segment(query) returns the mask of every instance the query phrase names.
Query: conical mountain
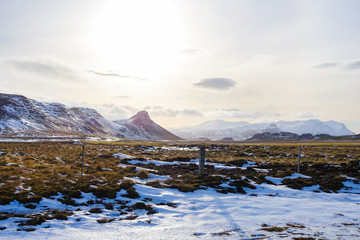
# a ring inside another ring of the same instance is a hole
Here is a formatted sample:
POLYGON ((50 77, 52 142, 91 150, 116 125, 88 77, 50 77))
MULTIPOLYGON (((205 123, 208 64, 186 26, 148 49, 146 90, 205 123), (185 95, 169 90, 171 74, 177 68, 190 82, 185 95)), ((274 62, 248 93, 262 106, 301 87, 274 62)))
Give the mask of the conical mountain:
POLYGON ((182 139, 155 123, 150 117, 147 111, 144 110, 139 112, 127 120, 115 121, 113 122, 125 128, 123 134, 129 138, 142 140, 178 140, 182 139))

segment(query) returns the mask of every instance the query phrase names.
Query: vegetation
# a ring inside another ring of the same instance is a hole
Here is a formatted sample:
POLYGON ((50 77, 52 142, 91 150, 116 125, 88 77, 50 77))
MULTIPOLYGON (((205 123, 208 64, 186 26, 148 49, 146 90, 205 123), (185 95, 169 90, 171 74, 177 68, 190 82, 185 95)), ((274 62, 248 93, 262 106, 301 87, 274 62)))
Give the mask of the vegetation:
MULTIPOLYGON (((25 228, 25 226, 38 226, 50 219, 67 220, 73 213, 69 211, 49 210, 45 212, 36 212, 39 202, 44 198, 52 198, 66 205, 73 206, 88 206, 88 213, 103 213, 107 211, 115 211, 126 216, 118 219, 104 218, 103 214, 99 214, 102 218, 97 220, 100 224, 118 220, 132 220, 138 217, 137 211, 153 214, 157 213, 156 205, 164 205, 176 208, 176 203, 151 203, 151 199, 141 199, 141 195, 136 191, 135 183, 139 178, 149 186, 160 188, 174 188, 184 192, 192 192, 199 189, 213 188, 220 193, 237 193, 246 194, 258 184, 275 184, 270 178, 284 178, 281 183, 295 189, 301 189, 312 186, 319 186, 315 191, 334 193, 345 188, 344 182, 348 181, 359 185, 360 175, 360 149, 358 143, 317 143, 303 144, 300 171, 306 177, 288 178, 297 171, 298 151, 299 144, 207 144, 205 174, 199 177, 198 166, 191 161, 198 158, 198 144, 170 143, 142 143, 138 142, 124 143, 86 143, 84 158, 83 174, 81 175, 82 144, 49 142, 37 143, 0 143, 0 205, 6 205, 15 200, 24 205, 30 212, 35 210, 36 214, 26 214, 22 216, 4 212, 0 213, 0 221, 12 217, 22 217, 26 219, 19 224, 21 230, 30 231, 34 228, 25 228), (80 203, 85 193, 91 193, 96 199, 80 203), (137 161, 130 158, 121 159, 116 153, 132 155, 137 161), (134 205, 120 197, 140 200, 134 205), (153 174, 164 176, 161 180, 151 180, 153 174), (211 163, 221 163, 229 167, 217 168, 211 163), (165 164, 157 164, 149 160, 158 160, 165 164)), ((286 227, 263 226, 262 231, 281 232, 289 228, 302 228, 306 226, 288 223, 286 227)), ((252 197, 257 195, 252 192, 252 197)))

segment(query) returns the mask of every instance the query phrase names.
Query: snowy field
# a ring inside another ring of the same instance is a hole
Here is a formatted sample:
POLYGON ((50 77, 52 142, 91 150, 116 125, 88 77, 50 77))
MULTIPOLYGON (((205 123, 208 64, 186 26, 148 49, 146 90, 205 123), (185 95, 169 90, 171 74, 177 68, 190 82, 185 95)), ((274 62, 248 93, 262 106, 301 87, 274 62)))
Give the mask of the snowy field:
MULTIPOLYGON (((143 181, 134 176, 135 188, 141 197, 137 199, 130 199, 123 196, 124 190, 119 191, 115 199, 103 199, 105 203, 114 203, 114 210, 106 210, 101 202, 93 207, 102 208, 102 213, 89 213, 89 207, 80 205, 91 200, 96 201, 96 197, 91 193, 82 193, 82 198, 75 199, 80 206, 65 205, 56 200, 62 195, 50 198, 43 198, 33 211, 13 200, 9 205, 0 205, 0 212, 10 212, 16 214, 26 214, 53 209, 68 210, 74 212, 66 221, 54 219, 48 220, 40 225, 18 227, 19 221, 24 221, 24 218, 12 217, 0 221, 0 239, 4 240, 25 239, 66 239, 70 240, 85 239, 360 239, 359 215, 360 209, 360 185, 349 182, 344 184, 349 187, 336 193, 314 192, 318 186, 307 187, 302 190, 291 189, 279 183, 284 179, 271 177, 266 178, 277 185, 263 183, 259 184, 253 183, 256 189, 246 189, 246 195, 233 193, 224 194, 216 192, 214 188, 209 188, 185 193, 176 189, 164 188, 155 188, 145 185, 143 181), (145 210, 139 209, 134 210, 131 215, 139 217, 133 219, 124 217, 116 210, 123 201, 129 201, 128 205, 143 202, 152 206, 157 213, 148 215, 145 210), (109 219, 108 223, 99 223, 98 219, 109 219)), ((157 180, 165 177, 150 173, 150 180, 157 180)), ((308 177, 300 174, 293 174, 289 178, 308 177)), ((213 164, 215 168, 226 168, 227 166, 220 164, 213 164)), ((131 160, 128 164, 136 164, 138 160, 131 160)), ((118 157, 130 157, 119 153, 118 157)), ((156 161, 155 164, 161 164, 161 161, 156 161)))

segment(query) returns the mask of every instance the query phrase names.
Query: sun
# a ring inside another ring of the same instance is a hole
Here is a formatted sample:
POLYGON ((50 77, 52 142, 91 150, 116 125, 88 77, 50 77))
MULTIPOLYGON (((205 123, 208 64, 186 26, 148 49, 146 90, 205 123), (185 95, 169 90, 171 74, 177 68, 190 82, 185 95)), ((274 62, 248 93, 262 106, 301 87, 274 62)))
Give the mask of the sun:
POLYGON ((170 1, 164 0, 151 1, 145 0, 119 1, 109 1, 104 3, 103 7, 98 10, 98 13, 94 20, 91 37, 91 44, 96 56, 101 63, 103 67, 113 70, 119 70, 127 74, 135 74, 143 76, 153 75, 161 71, 168 71, 176 61, 177 56, 182 48, 183 37, 183 29, 177 8, 170 1))

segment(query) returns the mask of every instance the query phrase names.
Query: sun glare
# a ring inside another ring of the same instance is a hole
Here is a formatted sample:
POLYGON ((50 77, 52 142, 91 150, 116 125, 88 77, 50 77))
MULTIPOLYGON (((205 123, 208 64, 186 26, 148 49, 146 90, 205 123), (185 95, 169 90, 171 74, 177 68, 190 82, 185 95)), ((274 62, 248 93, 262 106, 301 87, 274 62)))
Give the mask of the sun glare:
POLYGON ((180 19, 176 9, 169 1, 137 1, 114 1, 108 2, 100 9, 95 21, 91 38, 93 48, 103 67, 115 70, 119 70, 127 74, 134 74, 146 76, 156 75, 159 71, 167 71, 173 65, 182 46, 183 33, 180 19))

